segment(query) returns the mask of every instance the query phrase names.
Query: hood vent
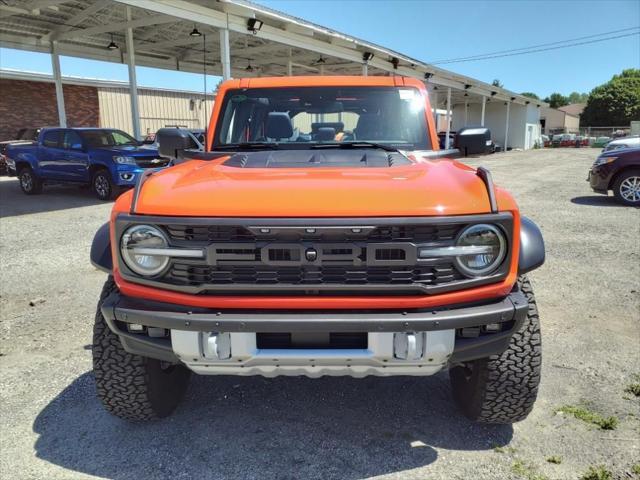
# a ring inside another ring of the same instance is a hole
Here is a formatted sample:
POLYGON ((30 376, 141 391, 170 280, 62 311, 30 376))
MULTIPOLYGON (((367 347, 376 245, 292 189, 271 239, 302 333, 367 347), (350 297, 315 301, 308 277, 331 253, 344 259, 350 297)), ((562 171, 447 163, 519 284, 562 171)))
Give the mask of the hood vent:
POLYGON ((299 150, 261 151, 236 153, 223 164, 228 167, 245 168, 316 168, 320 167, 329 168, 385 168, 411 164, 410 160, 400 153, 391 153, 380 150, 369 149, 365 150, 359 149, 342 150, 342 149, 315 151, 304 150, 299 150))

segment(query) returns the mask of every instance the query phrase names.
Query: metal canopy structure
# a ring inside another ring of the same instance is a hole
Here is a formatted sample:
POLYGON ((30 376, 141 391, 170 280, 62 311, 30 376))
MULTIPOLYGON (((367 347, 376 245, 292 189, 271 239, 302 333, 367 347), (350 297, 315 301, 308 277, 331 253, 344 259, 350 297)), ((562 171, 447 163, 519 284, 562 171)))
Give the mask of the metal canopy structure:
MULTIPOLYGON (((450 106, 460 103, 484 103, 487 98, 522 105, 528 104, 531 99, 498 87, 436 67, 383 47, 244 0, 3 0, 0 4, 0 46, 52 54, 54 78, 60 79, 58 55, 129 64, 133 115, 137 110, 135 66, 141 66, 230 77, 337 74, 372 75, 402 75, 424 79, 432 92, 442 91, 433 106, 447 106, 446 97, 450 97, 450 106)), ((64 109, 61 86, 58 97, 59 111, 64 109)))

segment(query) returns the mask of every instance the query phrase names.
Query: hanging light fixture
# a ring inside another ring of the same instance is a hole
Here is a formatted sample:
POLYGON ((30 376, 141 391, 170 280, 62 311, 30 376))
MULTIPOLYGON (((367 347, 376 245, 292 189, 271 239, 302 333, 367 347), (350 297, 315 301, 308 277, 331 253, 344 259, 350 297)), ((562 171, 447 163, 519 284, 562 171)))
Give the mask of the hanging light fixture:
POLYGON ((189 34, 189 36, 194 37, 199 37, 203 35, 201 33, 196 27, 194 23, 194 27, 193 29, 189 34))
POLYGON ((251 32, 255 35, 261 29, 263 25, 263 21, 259 20, 255 18, 249 18, 247 22, 247 30, 251 32))
POLYGON ((316 65, 321 64, 325 64, 326 62, 327 61, 323 58, 322 54, 319 59, 315 62, 316 65))
POLYGON ((254 70, 255 69, 251 66, 250 59, 248 61, 248 65, 245 69, 245 71, 249 72, 253 72, 254 70))
POLYGON ((111 40, 109 44, 107 45, 107 49, 111 50, 115 50, 119 49, 119 46, 115 43, 113 38, 113 34, 111 34, 111 40))

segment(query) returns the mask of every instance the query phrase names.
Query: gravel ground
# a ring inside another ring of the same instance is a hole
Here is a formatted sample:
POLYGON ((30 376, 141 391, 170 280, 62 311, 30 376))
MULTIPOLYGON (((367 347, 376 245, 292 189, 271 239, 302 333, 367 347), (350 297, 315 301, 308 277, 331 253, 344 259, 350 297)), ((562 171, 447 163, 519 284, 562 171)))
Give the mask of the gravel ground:
POLYGON ((527 420, 512 426, 488 427, 468 423, 453 406, 446 372, 427 378, 275 378, 194 377, 185 401, 173 417, 153 424, 139 425, 125 423, 105 413, 96 398, 91 370, 91 332, 95 306, 105 275, 91 267, 87 257, 94 231, 108 218, 110 204, 97 203, 87 191, 74 187, 48 187, 42 196, 25 197, 14 179, 0 179, 0 312, 1 478, 102 478, 125 479, 156 478, 291 478, 526 479, 579 479, 589 466, 603 464, 618 478, 633 478, 632 467, 640 461, 640 399, 623 391, 640 371, 640 210, 618 206, 612 199, 592 194, 584 178, 598 151, 587 149, 559 149, 550 151, 510 152, 468 162, 490 167, 497 183, 512 191, 524 213, 541 225, 547 244, 547 264, 531 275, 539 304, 543 334, 543 379, 536 407, 527 420), (555 414, 558 407, 581 404, 604 416, 615 416, 620 420, 616 430, 604 430, 567 415, 555 414), (563 457, 559 465, 545 460, 552 455, 563 457))

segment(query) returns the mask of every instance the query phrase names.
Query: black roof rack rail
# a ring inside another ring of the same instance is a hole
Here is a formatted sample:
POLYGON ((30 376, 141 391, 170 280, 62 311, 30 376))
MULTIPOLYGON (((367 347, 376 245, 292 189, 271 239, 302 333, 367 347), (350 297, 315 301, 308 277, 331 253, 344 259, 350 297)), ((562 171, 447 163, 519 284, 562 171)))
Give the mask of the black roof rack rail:
POLYGON ((485 185, 489 199, 491 211, 493 213, 497 213, 498 209, 497 202, 495 194, 495 190, 491 174, 489 170, 481 166, 477 168, 476 174, 481 178, 485 185))
POLYGON ((142 175, 139 177, 138 181, 135 186, 130 210, 130 214, 135 214, 140 193, 143 185, 146 180, 154 173, 154 169, 148 169, 143 171, 142 175))

